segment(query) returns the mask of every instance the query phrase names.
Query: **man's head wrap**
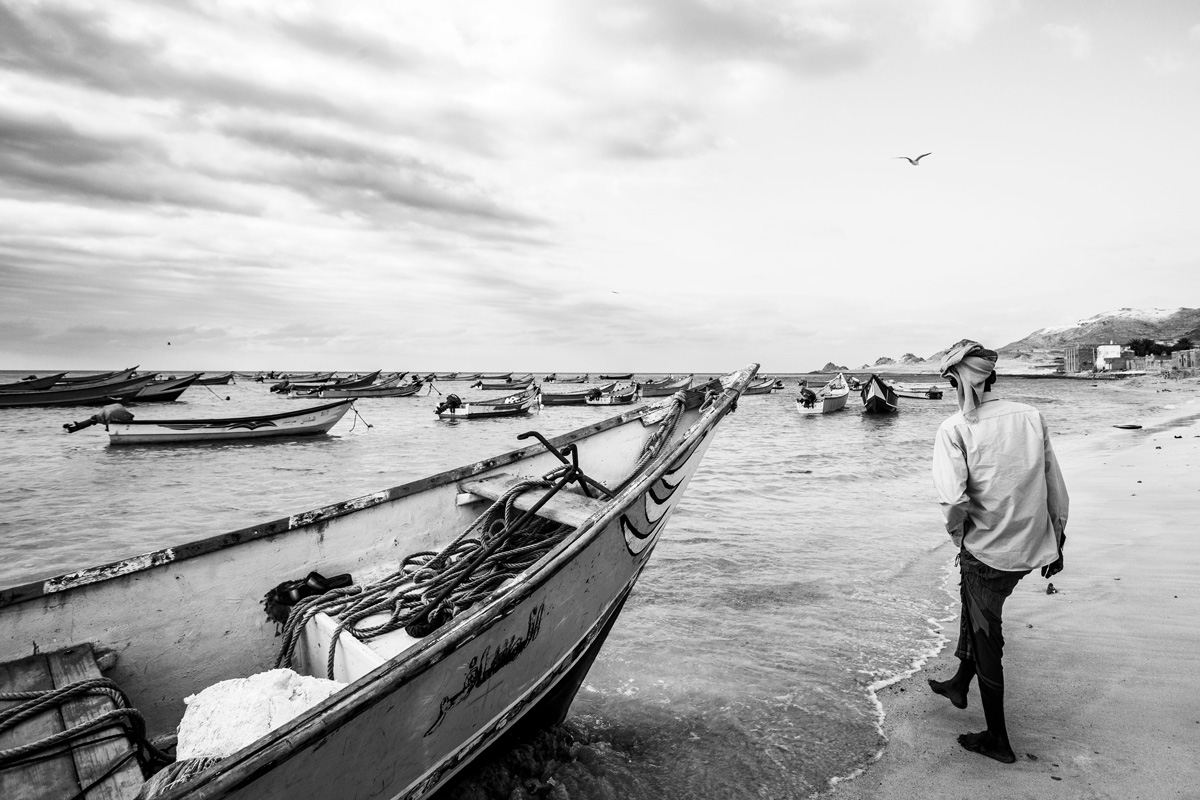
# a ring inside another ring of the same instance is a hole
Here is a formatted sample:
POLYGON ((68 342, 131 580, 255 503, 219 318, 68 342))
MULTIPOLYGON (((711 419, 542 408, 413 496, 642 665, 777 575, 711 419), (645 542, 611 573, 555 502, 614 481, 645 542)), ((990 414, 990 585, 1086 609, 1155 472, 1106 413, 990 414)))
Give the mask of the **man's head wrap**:
POLYGON ((944 378, 955 378, 958 404, 967 422, 972 423, 978 420, 977 409, 982 399, 985 381, 993 373, 998 357, 996 352, 985 348, 977 342, 965 340, 962 344, 948 352, 942 360, 939 371, 944 378))

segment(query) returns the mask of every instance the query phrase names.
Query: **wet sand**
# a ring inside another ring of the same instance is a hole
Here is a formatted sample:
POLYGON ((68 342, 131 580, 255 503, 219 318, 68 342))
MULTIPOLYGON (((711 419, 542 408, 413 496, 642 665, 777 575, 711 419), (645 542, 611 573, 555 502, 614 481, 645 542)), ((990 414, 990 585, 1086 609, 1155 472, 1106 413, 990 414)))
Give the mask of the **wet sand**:
MULTIPOLYGON (((1179 394, 1172 416, 1153 420, 1102 420, 1089 441, 1057 449, 1072 501, 1064 571, 1050 580, 1059 593, 1046 594, 1047 581, 1035 572, 1023 580, 1005 607, 1006 717, 1017 762, 1008 766, 960 748, 956 736, 986 728, 974 685, 965 711, 929 691, 926 679, 949 679, 959 664, 953 655, 958 619, 944 622, 948 645, 913 676, 879 691, 888 743, 880 759, 856 778, 838 784, 829 795, 834 800, 926 800, 930 798, 1200 798, 1200 547, 1200 386, 1194 381, 1147 381, 1130 389, 1152 393, 1165 387, 1179 394), (1111 423, 1142 422, 1142 430, 1113 430, 1111 423)), ((957 576, 949 587, 957 593, 957 576)))

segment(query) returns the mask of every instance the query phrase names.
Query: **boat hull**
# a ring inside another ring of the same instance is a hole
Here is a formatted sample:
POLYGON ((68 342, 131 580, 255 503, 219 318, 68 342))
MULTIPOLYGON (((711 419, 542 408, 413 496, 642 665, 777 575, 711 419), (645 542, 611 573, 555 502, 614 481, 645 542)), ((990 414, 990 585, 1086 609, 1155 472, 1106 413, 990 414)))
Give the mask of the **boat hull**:
POLYGON ((279 414, 227 419, 159 420, 136 420, 121 423, 109 422, 107 426, 111 445, 171 444, 312 436, 326 433, 344 416, 353 404, 353 399, 331 404, 279 414))

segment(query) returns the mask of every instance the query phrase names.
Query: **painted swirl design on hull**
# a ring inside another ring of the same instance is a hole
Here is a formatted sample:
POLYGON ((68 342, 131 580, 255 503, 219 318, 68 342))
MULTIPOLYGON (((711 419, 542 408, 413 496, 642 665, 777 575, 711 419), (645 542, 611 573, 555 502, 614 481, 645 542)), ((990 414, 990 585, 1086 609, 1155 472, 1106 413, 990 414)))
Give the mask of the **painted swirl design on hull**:
POLYGON ((651 546, 663 528, 682 494, 681 489, 693 475, 700 461, 698 454, 702 444, 707 440, 707 436, 699 439, 677 457, 666 473, 652 484, 647 491, 624 512, 620 519, 620 526, 627 548, 632 555, 637 556, 651 546))

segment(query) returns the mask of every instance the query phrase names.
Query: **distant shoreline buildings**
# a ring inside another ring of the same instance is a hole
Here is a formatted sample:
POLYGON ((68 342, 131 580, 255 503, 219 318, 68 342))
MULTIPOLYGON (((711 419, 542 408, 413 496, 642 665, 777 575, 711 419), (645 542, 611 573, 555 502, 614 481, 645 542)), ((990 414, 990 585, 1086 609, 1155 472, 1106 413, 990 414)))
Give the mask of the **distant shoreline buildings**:
POLYGON ((1081 343, 1065 345, 1063 355, 1063 373, 1070 374, 1114 372, 1149 372, 1153 371, 1168 372, 1200 370, 1200 348, 1180 350, 1164 355, 1148 355, 1139 357, 1128 347, 1110 342, 1106 344, 1081 343))

